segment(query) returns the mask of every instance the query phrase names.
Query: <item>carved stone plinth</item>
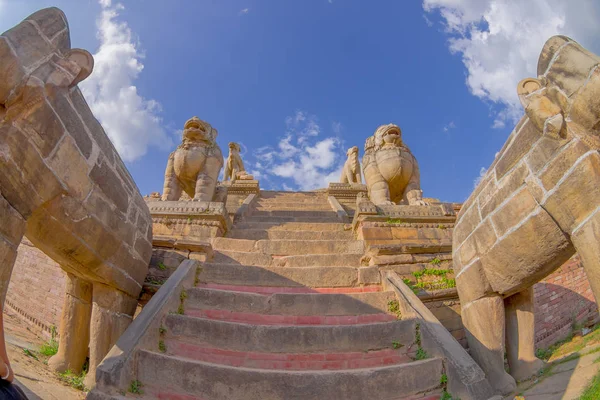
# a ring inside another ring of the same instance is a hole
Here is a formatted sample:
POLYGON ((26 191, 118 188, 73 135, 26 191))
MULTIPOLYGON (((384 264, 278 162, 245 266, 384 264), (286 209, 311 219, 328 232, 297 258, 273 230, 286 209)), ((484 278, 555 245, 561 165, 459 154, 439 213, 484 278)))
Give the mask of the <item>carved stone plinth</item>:
POLYGON ((154 237, 160 237, 163 239, 171 239, 180 241, 183 239, 194 241, 222 236, 231 228, 231 221, 224 202, 171 201, 152 201, 155 199, 147 199, 147 204, 150 210, 153 222, 153 229, 154 237))
POLYGON ((328 196, 332 196, 339 200, 346 200, 350 199, 355 201, 359 193, 367 194, 367 187, 365 184, 353 183, 329 183, 327 190, 328 196))
POLYGON ((260 192, 259 181, 252 179, 236 179, 233 183, 229 181, 222 182, 221 185, 228 188, 228 195, 242 195, 246 196, 250 194, 257 194, 260 192))

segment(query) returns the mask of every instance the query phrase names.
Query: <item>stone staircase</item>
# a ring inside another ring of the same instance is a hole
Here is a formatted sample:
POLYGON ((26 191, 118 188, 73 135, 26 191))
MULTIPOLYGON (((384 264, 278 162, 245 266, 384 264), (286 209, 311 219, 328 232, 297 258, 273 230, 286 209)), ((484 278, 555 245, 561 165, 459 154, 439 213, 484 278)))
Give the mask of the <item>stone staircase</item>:
POLYGON ((416 361, 418 328, 413 319, 400 320, 388 311, 389 303, 395 299, 395 293, 384 291, 380 285, 369 284, 361 276, 360 258, 363 254, 363 243, 354 239, 349 227, 337 219, 324 193, 261 192, 249 215, 236 223, 226 238, 213 239, 214 259, 203 265, 195 286, 184 293, 179 313, 168 314, 161 329, 161 343, 155 351, 139 350, 136 363, 137 379, 143 384, 144 398, 180 400, 252 400, 329 399, 360 400, 439 399, 442 393, 439 380, 444 372, 443 359, 434 357, 416 361))

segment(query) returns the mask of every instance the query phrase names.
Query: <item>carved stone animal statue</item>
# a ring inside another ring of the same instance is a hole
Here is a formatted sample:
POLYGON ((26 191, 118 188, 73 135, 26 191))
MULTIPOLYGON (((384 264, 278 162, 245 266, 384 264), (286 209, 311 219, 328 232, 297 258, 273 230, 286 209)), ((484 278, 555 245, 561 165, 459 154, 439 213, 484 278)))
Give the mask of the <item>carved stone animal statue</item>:
POLYGON ((235 182, 236 179, 245 179, 243 180, 253 179, 252 176, 247 174, 242 160, 240 154, 241 148, 239 144, 234 142, 229 142, 229 155, 227 159, 225 164, 224 177, 224 181, 228 181, 235 182))
POLYGON ((422 198, 422 192, 420 188, 420 177, 418 163, 408 148, 403 144, 401 130, 396 124, 381 125, 372 137, 368 138, 365 144, 365 153, 363 157, 363 167, 370 200, 376 205, 402 204, 417 205, 426 205, 422 198))
POLYGON ((210 202, 214 198, 218 176, 223 165, 223 158, 221 150, 216 141, 218 133, 211 125, 194 116, 185 123, 182 142, 175 151, 170 154, 166 169, 162 201, 178 201, 184 191, 193 200, 210 202))
POLYGON ((67 21, 63 12, 53 7, 36 12, 21 23, 0 36, 0 238, 0 299, 3 305, 18 246, 24 234, 37 247, 58 263, 67 273, 66 292, 59 331, 60 337, 58 353, 50 359, 49 365, 56 370, 79 373, 89 353, 89 370, 85 385, 90 387, 94 384, 96 367, 132 320, 152 252, 151 218, 147 207, 134 182, 100 124, 94 117, 76 84, 92 74, 93 58, 87 51, 71 48, 67 21))
POLYGON ((515 388, 515 380, 525 379, 536 373, 544 363, 534 356, 534 323, 532 285, 549 275, 575 253, 579 253, 595 296, 600 298, 600 153, 600 58, 567 37, 555 36, 547 41, 540 55, 537 69, 538 77, 526 79, 519 83, 517 92, 525 109, 525 113, 479 184, 460 211, 453 234, 453 259, 462 310, 462 317, 472 355, 486 373, 489 380, 499 392, 507 393, 515 388), (504 370, 504 353, 506 347, 510 375, 504 370))
POLYGON ((357 146, 355 146, 347 150, 347 159, 344 165, 340 180, 341 183, 362 183, 361 171, 360 164, 358 158, 358 154, 359 150, 357 146))

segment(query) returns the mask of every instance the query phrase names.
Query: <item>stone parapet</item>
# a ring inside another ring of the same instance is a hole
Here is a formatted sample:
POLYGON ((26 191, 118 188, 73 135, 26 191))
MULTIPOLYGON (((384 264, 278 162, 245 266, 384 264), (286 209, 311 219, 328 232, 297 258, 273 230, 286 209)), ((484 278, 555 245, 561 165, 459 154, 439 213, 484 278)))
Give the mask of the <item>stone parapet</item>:
POLYGON ((222 182, 221 185, 228 188, 228 195, 241 195, 258 194, 260 191, 259 180, 254 180, 236 179, 233 183, 230 181, 222 182))
POLYGON ((342 199, 351 199, 355 200, 360 193, 367 194, 367 187, 365 184, 353 183, 333 183, 329 183, 327 190, 327 195, 332 196, 339 200, 342 199))

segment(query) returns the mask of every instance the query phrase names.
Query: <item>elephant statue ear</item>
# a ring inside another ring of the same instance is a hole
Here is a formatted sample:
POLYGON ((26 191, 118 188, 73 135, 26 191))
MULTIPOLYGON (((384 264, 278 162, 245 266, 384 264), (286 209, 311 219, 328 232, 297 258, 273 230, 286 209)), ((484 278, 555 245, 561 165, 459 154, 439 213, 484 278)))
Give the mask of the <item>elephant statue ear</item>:
POLYGON ((87 51, 82 49, 72 49, 67 53, 66 57, 69 61, 74 63, 78 65, 80 69, 79 73, 69 87, 73 87, 90 76, 93 70, 94 64, 94 59, 92 55, 87 51))
POLYGON ((533 78, 527 78, 520 81, 517 86, 517 92, 520 102, 525 109, 529 103, 529 101, 527 98, 529 95, 539 90, 544 86, 541 80, 533 78))

